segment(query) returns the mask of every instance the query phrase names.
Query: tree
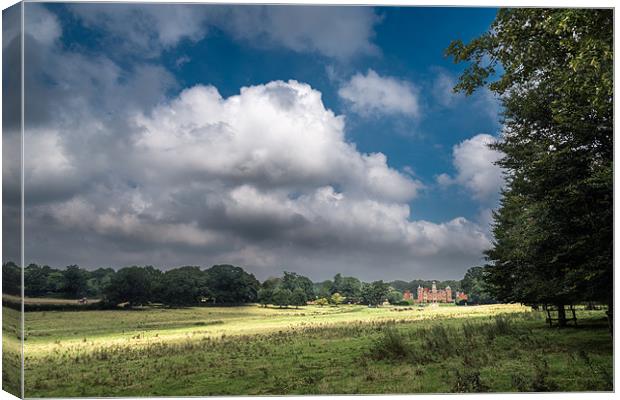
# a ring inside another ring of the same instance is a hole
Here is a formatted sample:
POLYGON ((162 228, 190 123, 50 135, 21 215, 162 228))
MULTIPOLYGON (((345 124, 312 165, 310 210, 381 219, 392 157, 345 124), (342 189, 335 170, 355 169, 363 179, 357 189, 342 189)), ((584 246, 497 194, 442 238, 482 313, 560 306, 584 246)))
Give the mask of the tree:
POLYGON ((48 276, 47 282, 47 286, 50 292, 56 294, 63 294, 64 282, 63 272, 56 269, 53 269, 48 276))
POLYGON ((50 291, 48 285, 48 278, 52 270, 49 266, 45 266, 41 267, 36 264, 29 264, 24 270, 25 296, 41 296, 45 295, 50 291))
POLYGON ((160 272, 148 267, 143 267, 133 266, 120 269, 112 278, 109 284, 104 291, 104 300, 109 303, 115 305, 122 303, 127 303, 132 307, 138 305, 143 305, 148 303, 154 298, 154 288, 158 286, 156 280, 160 272))
POLYGON ((229 304, 250 303, 257 300, 257 295, 260 284, 253 275, 246 272, 240 267, 229 265, 216 265, 205 271, 208 290, 208 294, 214 303, 219 304, 229 304))
POLYGON ((281 281, 282 287, 289 290, 293 292, 298 288, 302 289, 305 297, 304 301, 314 299, 315 295, 314 290, 314 285, 310 279, 304 276, 299 275, 296 273, 288 272, 284 271, 284 276, 281 281))
POLYGON ((164 273, 161 280, 161 287, 160 298, 162 302, 170 305, 174 305, 178 306, 199 304, 202 298, 208 296, 208 289, 206 279, 206 274, 196 266, 187 266, 169 270, 164 273))
POLYGON ((389 289, 389 285, 380 280, 381 281, 376 281, 369 284, 367 283, 364 284, 362 290, 362 301, 370 306, 377 306, 383 303, 384 299, 385 299, 389 289))
POLYGON ((273 291, 274 290, 282 284, 282 279, 277 277, 270 277, 265 280, 261 285, 262 288, 269 289, 273 291))
POLYGON ((291 304, 291 298, 292 294, 290 290, 282 288, 277 288, 273 294, 272 299, 274 304, 279 306, 280 308, 284 307, 288 307, 289 304, 291 304))
POLYGON ((73 298, 77 298, 81 297, 85 295, 87 290, 87 274, 76 265, 67 266, 65 271, 63 271, 63 289, 62 289, 66 296, 73 298))
POLYGON ((330 298, 330 302, 333 304, 338 305, 343 303, 345 299, 341 294, 336 292, 330 298))
POLYGON ((361 292, 362 284, 360 280, 354 277, 342 277, 341 289, 340 294, 346 298, 348 302, 357 303, 361 300, 361 292))
POLYGON ((21 295, 21 270, 13 261, 9 261, 5 263, 3 263, 2 269, 2 287, 3 293, 14 295, 21 295))
POLYGON ((480 266, 476 266, 468 269, 461 283, 462 290, 467 294, 470 301, 477 304, 490 304, 496 302, 488 292, 484 279, 484 267, 480 266))
POLYGON ((315 294, 317 296, 320 298, 328 298, 332 295, 331 290, 333 283, 331 280, 327 280, 322 282, 316 283, 313 285, 315 294))
POLYGON ((343 279, 341 274, 337 273, 334 277, 333 283, 331 288, 330 290, 330 294, 338 293, 341 292, 343 279))
POLYGON ((329 304, 329 301, 325 298, 320 298, 315 301, 315 304, 320 306, 321 307, 325 306, 325 305, 329 304))
POLYGON ((608 315, 611 329, 613 309, 613 12, 609 10, 581 9, 502 9, 488 32, 466 45, 459 41, 453 42, 446 52, 457 62, 470 62, 455 89, 469 94, 484 85, 502 98, 504 133, 501 141, 493 146, 505 154, 498 164, 507 172, 508 180, 499 209, 495 215, 493 247, 487 252, 489 262, 485 270, 485 279, 493 295, 499 300, 532 303, 554 304, 559 308, 560 325, 565 325, 564 305, 586 300, 608 302, 608 315))
POLYGON ((389 303, 392 304, 396 304, 402 301, 403 300, 403 296, 401 292, 392 288, 391 287, 388 291, 386 296, 389 303))
POLYGON ((304 291, 305 295, 305 300, 307 301, 312 300, 316 298, 316 295, 314 289, 314 285, 312 281, 312 280, 307 277, 303 276, 298 276, 298 287, 302 289, 304 291))
POLYGON ((306 293, 301 287, 297 287, 292 293, 290 299, 290 304, 294 305, 297 309, 299 306, 303 306, 306 305, 307 298, 307 294, 306 293))
POLYGON ((87 292, 88 296, 101 297, 105 288, 110 282, 115 272, 112 268, 99 268, 89 273, 89 277, 87 281, 87 292))
POLYGON ((265 307, 269 304, 273 302, 272 301, 274 290, 270 288, 262 288, 258 290, 258 295, 257 295, 259 303, 265 307))

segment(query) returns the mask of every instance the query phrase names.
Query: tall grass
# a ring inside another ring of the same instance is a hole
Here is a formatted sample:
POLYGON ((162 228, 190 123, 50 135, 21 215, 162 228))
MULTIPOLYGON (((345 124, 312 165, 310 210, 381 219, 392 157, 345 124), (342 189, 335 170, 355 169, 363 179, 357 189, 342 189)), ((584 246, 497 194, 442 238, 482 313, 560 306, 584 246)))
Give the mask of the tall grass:
MULTIPOLYGON (((142 322, 146 326, 165 326, 162 321, 168 319, 175 327, 177 322, 169 312, 186 321, 187 330, 178 332, 174 340, 167 340, 166 330, 127 330, 108 341, 80 330, 75 340, 63 340, 64 336, 33 336, 31 341, 45 351, 26 354, 26 395, 30 397, 173 395, 310 394, 455 392, 572 390, 580 389, 599 390, 612 388, 611 381, 604 378, 605 373, 611 375, 611 342, 605 327, 589 329, 585 325, 575 330, 569 341, 564 332, 548 329, 544 323, 529 313, 506 314, 504 309, 497 307, 494 312, 468 318, 432 317, 422 319, 395 318, 389 311, 357 309, 352 313, 339 312, 337 316, 381 315, 380 319, 359 320, 352 317, 340 323, 328 322, 311 308, 302 312, 308 316, 300 317, 298 312, 292 312, 280 323, 281 314, 271 313, 278 322, 273 330, 262 333, 244 334, 245 330, 233 331, 245 321, 240 310, 234 310, 202 314, 190 320, 187 310, 164 310, 160 320, 157 313, 143 313, 151 319, 142 322), (585 357, 576 352, 575 348, 586 348, 585 357), (566 357, 573 354, 571 368, 566 357), (210 321, 204 327, 199 321, 210 321)), ((89 320, 89 330, 95 325, 89 320)), ((410 316, 418 316, 413 309, 410 316)))

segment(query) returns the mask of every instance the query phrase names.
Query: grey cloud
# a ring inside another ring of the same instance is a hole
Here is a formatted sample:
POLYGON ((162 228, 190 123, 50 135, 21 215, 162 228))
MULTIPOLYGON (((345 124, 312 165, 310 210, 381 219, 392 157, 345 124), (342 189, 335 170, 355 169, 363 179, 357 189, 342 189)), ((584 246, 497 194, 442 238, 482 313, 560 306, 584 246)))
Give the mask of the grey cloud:
POLYGON ((157 57, 161 51, 177 45, 183 39, 194 41, 200 40, 207 33, 207 27, 204 20, 205 14, 203 6, 198 5, 158 4, 141 5, 137 4, 127 4, 83 3, 68 5, 69 9, 81 20, 86 27, 103 29, 106 33, 103 45, 119 49, 124 55, 135 55, 147 58, 157 57))
POLYGON ((332 58, 345 59, 359 55, 377 55, 381 51, 371 42, 374 36, 374 26, 382 20, 370 7, 306 6, 252 6, 238 7, 217 8, 210 19, 214 24, 239 39, 246 40, 258 46, 281 46, 297 52, 316 52, 332 58))
POLYGON ((166 5, 162 4, 135 5, 115 4, 73 4, 68 7, 88 27, 105 30, 105 45, 132 56, 157 57, 161 52, 174 46, 183 40, 198 41, 205 37, 210 29, 218 29, 227 33, 237 40, 244 41, 258 47, 283 47, 293 51, 318 53, 327 57, 344 60, 357 55, 379 55, 379 50, 372 42, 374 35, 374 27, 381 20, 370 7, 263 6, 243 5, 230 6, 187 4, 166 5))

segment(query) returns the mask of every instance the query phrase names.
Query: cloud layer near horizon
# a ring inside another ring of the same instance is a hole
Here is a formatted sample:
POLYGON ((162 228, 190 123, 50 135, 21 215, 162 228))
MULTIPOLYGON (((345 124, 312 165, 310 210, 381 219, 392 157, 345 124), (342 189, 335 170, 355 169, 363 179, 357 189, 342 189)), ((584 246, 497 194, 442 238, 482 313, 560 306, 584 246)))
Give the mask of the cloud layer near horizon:
MULTIPOLYGON (((36 207, 41 219, 52 219, 55 227, 66 234, 75 232, 144 249, 144 261, 151 260, 149 246, 186 254, 198 253, 215 262, 234 262, 275 273, 274 268, 290 268, 314 276, 323 276, 334 268, 355 269, 352 273, 375 277, 384 276, 386 271, 374 270, 381 261, 407 269, 420 260, 435 261, 435 257, 456 256, 474 258, 488 245, 488 239, 477 225, 461 217, 441 224, 411 220, 409 203, 422 187, 421 183, 389 167, 383 153, 362 154, 344 140, 344 119, 323 107, 320 93, 303 83, 277 81, 241 89, 241 94, 223 99, 214 87, 198 86, 183 91, 177 98, 146 113, 136 113, 130 117, 133 129, 123 153, 127 163, 120 169, 108 163, 106 180, 75 194, 65 201, 56 201, 36 207), (360 258, 367 262, 342 261, 360 258)), ((27 170, 39 182, 49 182, 57 174, 81 176, 80 161, 62 149, 63 138, 60 132, 33 132, 31 143, 42 142, 41 150, 57 146, 56 158, 41 158, 27 170)), ((404 273, 396 267, 390 271, 394 278, 404 273)), ((98 152, 104 164, 109 155, 98 152)), ((96 153, 95 149, 82 149, 88 153, 96 153)), ((95 177, 80 177, 87 182, 95 177)))

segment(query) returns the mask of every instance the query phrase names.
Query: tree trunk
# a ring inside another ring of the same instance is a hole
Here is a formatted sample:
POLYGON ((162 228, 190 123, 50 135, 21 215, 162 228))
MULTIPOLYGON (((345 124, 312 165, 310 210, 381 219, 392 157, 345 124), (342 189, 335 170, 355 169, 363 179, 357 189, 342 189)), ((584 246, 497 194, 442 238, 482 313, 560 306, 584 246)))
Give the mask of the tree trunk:
POLYGON ((561 327, 566 327, 567 322, 566 319, 566 311, 564 306, 563 304, 561 305, 557 305, 558 311, 558 326, 561 327))

